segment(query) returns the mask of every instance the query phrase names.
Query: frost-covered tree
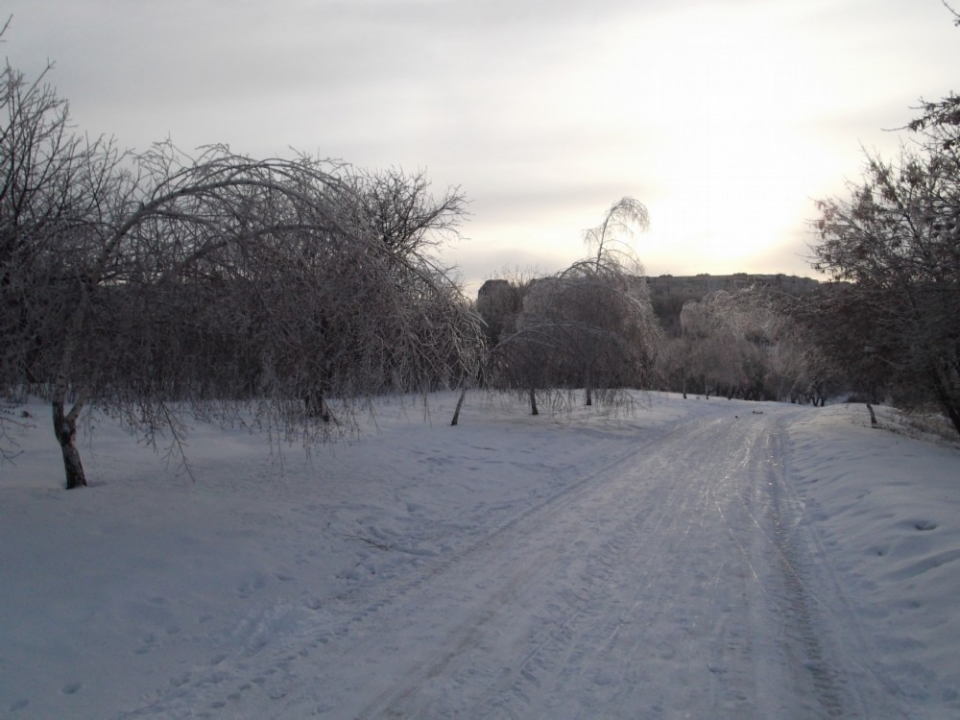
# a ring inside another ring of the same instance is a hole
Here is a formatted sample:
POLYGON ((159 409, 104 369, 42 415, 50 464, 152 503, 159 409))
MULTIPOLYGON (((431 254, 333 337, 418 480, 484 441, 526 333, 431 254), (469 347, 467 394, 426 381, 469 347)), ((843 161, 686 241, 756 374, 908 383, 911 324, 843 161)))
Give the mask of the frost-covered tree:
POLYGON ((552 276, 532 282, 524 291, 521 309, 511 321, 500 325, 513 327, 513 332, 501 335, 491 354, 492 370, 498 386, 516 388, 529 396, 532 413, 537 414, 537 392, 545 390, 584 388, 587 404, 593 404, 597 391, 605 402, 618 402, 626 396, 616 392, 624 388, 642 386, 647 379, 661 332, 653 314, 641 265, 623 238, 624 233, 634 228, 645 229, 647 221, 646 209, 632 198, 624 198, 609 209, 602 223, 585 234, 591 256, 552 276))
POLYGON ((244 416, 312 441, 330 430, 314 421, 317 393, 342 401, 341 423, 349 422, 351 400, 389 391, 425 390, 475 372, 481 325, 456 286, 430 254, 436 234, 451 231, 464 211, 458 191, 433 201, 421 175, 370 175, 311 157, 258 160, 212 146, 193 158, 163 142, 142 155, 119 154, 110 143, 71 136, 66 106, 47 85, 32 83, 8 66, 0 88, 4 114, 0 143, 3 186, 0 198, 0 327, 5 341, 0 356, 0 382, 6 392, 29 390, 49 398, 70 488, 87 482, 76 444, 77 420, 84 409, 94 405, 117 415, 148 439, 165 432, 177 448, 185 428, 184 413, 198 413, 226 423, 244 416))
MULTIPOLYGON (((824 348, 855 373, 854 380, 863 385, 886 388, 906 405, 934 402, 960 433, 960 99, 953 93, 937 102, 922 102, 920 116, 907 125, 911 135, 894 162, 869 154, 861 181, 849 185, 848 197, 820 201, 817 223, 818 244, 814 248, 813 266, 839 281, 820 300, 819 314, 807 313, 811 324, 824 340, 824 348)), ((960 17, 952 10, 957 25, 960 17)))
POLYGON ((844 322, 843 308, 855 304, 863 315, 850 327, 849 340, 857 343, 856 349, 891 388, 916 401, 927 397, 938 405, 960 434, 960 180, 960 125, 951 110, 953 99, 927 108, 925 118, 912 126, 921 134, 916 144, 904 146, 896 163, 869 155, 862 182, 851 185, 849 198, 820 201, 814 266, 844 283, 830 304, 839 311, 831 317, 836 324, 844 322))
POLYGON ((477 311, 484 320, 486 337, 490 347, 496 346, 502 338, 516 331, 516 319, 522 307, 522 300, 527 291, 526 284, 522 280, 518 282, 500 278, 485 281, 478 291, 476 306, 477 311))
POLYGON ((790 315, 786 301, 761 288, 745 288, 736 292, 716 291, 699 300, 685 303, 680 315, 681 336, 671 341, 668 350, 657 359, 661 376, 667 378, 670 389, 701 392, 707 397, 717 394, 748 399, 811 400, 822 402, 825 392, 833 388, 831 371, 811 339, 790 315))

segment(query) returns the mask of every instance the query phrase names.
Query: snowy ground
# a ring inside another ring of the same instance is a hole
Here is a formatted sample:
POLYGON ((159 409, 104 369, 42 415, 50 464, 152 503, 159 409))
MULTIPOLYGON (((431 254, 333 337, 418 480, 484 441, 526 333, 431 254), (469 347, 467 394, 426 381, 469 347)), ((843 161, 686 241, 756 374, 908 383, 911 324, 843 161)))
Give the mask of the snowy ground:
POLYGON ((82 448, 92 488, 66 493, 46 408, 31 405, 27 427, 12 432, 24 453, 0 467, 0 717, 20 718, 818 718, 960 718, 960 451, 867 426, 864 406, 802 407, 653 395, 631 416, 606 415, 590 408, 532 418, 514 401, 472 396, 458 428, 448 426, 454 395, 431 398, 432 424, 417 409, 385 404, 373 429, 353 444, 318 451, 309 464, 295 447, 278 463, 260 438, 197 427, 189 449, 195 483, 100 418, 82 448))

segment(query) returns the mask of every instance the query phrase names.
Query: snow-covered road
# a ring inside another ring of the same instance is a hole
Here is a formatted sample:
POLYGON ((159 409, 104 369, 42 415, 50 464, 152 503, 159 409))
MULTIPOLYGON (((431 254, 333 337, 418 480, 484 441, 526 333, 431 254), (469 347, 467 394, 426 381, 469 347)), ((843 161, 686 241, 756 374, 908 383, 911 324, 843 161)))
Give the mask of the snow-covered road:
POLYGON ((764 413, 722 414, 671 425, 629 445, 615 457, 598 458, 592 471, 494 527, 483 528, 471 543, 383 583, 366 584, 320 608, 278 646, 225 658, 204 672, 197 672, 132 716, 192 716, 201 706, 222 717, 441 718, 445 717, 640 718, 678 717, 715 718, 903 717, 866 660, 872 656, 855 613, 834 578, 833 571, 786 477, 789 456, 781 426, 796 409, 765 406, 764 413))
POLYGON ((892 409, 880 407, 884 430, 871 430, 863 406, 807 407, 643 394, 634 414, 577 406, 535 417, 515 397, 478 395, 469 401, 459 428, 447 424, 456 395, 432 396, 429 423, 411 402, 385 399, 361 437, 306 458, 296 447, 272 456, 266 436, 196 424, 189 439, 193 481, 132 440, 108 417, 91 418, 83 448, 93 486, 67 494, 46 407, 31 403, 8 438, 22 453, 0 467, 0 717, 16 720, 376 718, 918 718, 960 718, 960 573, 960 455, 957 448, 911 437, 892 409))

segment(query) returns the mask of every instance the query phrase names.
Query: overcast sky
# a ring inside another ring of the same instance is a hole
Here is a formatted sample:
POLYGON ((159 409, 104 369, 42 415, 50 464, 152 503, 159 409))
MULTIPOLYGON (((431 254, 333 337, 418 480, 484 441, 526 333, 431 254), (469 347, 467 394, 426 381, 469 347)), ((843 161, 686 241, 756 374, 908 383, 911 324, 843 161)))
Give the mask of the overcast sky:
POLYGON ((557 270, 583 255, 582 235, 621 196, 632 195, 650 208, 651 230, 634 241, 650 275, 746 272, 812 273, 805 261, 814 198, 844 193, 844 180, 859 178, 863 146, 893 155, 902 135, 886 131, 907 124, 920 97, 935 99, 960 88, 960 32, 940 0, 5 0, 0 7, 13 18, 2 48, 12 65, 32 73, 55 61, 51 82, 68 99, 79 131, 112 135, 124 146, 139 150, 168 137, 184 150, 218 142, 249 155, 292 155, 290 148, 373 168, 425 169, 437 193, 458 184, 472 201, 463 241, 443 251, 444 260, 458 264, 470 286, 506 268, 557 270))

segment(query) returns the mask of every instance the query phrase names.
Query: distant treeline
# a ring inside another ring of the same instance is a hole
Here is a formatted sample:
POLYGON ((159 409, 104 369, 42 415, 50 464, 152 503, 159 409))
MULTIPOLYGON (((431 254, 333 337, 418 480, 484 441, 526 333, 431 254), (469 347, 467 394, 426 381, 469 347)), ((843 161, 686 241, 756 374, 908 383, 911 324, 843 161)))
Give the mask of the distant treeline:
POLYGON ((711 292, 722 291, 732 293, 750 287, 767 289, 775 293, 796 297, 815 291, 820 285, 819 281, 811 278, 780 274, 759 274, 737 273, 729 275, 713 275, 704 273, 691 276, 676 276, 668 274, 647 278, 653 309, 663 329, 668 336, 680 336, 680 315, 683 305, 690 300, 699 301, 711 292))

